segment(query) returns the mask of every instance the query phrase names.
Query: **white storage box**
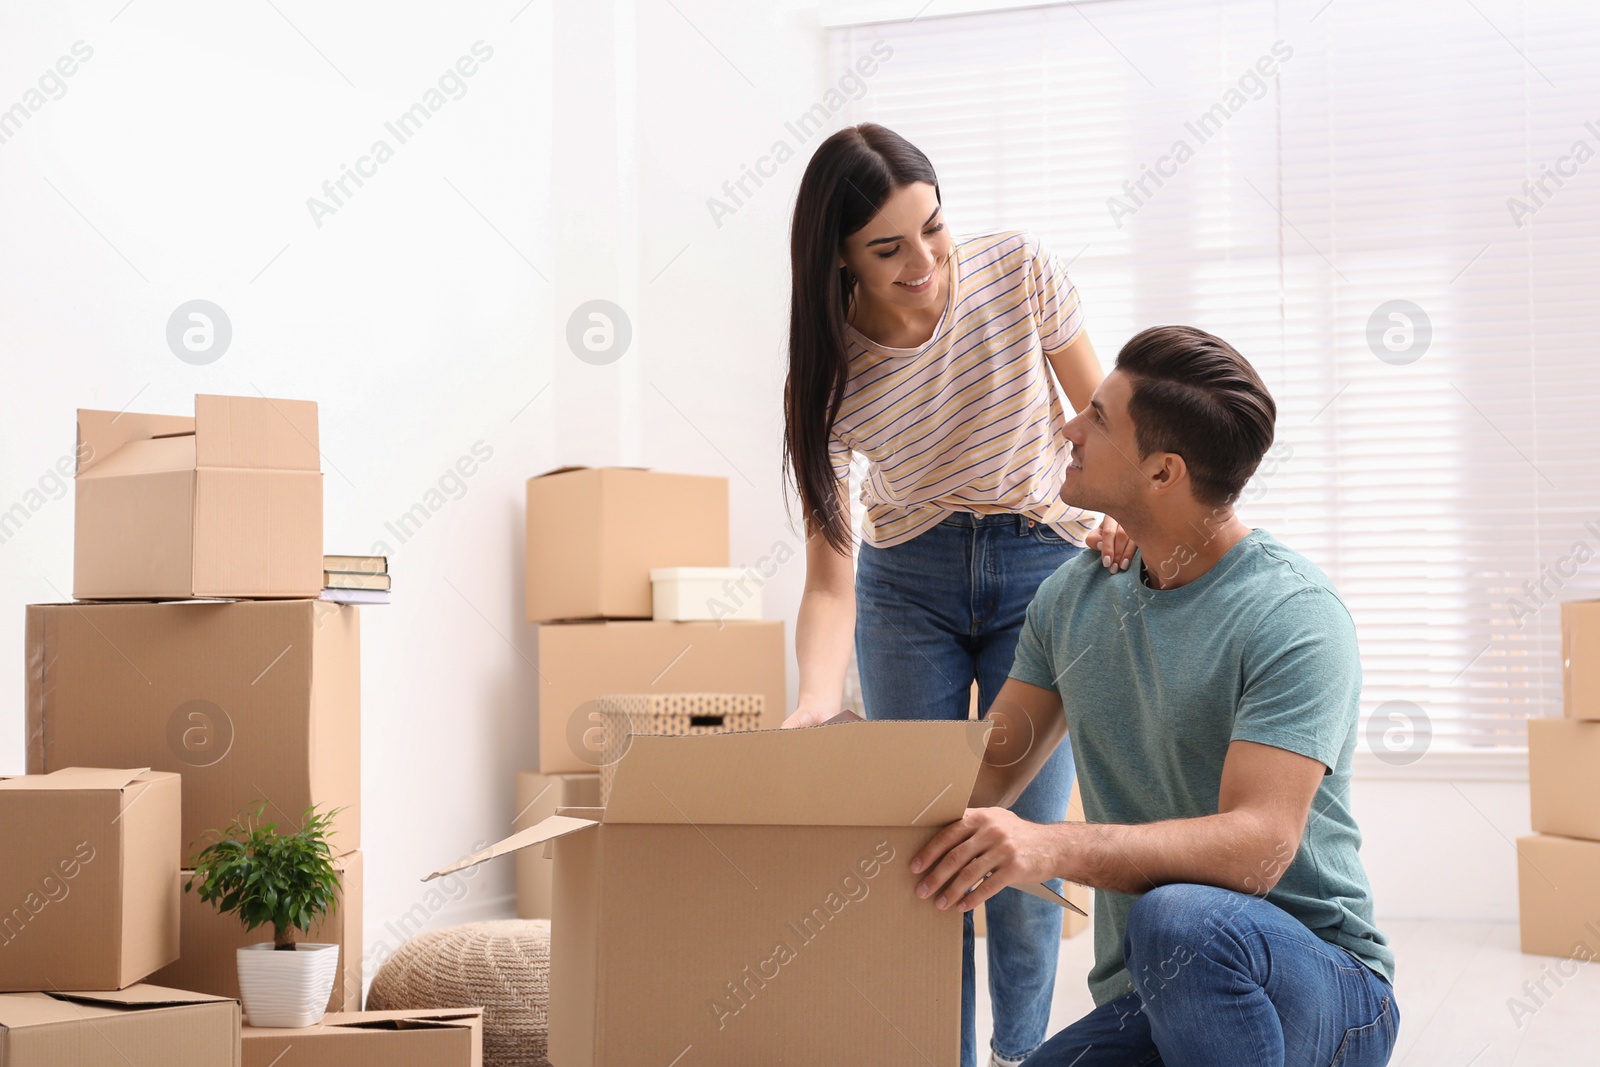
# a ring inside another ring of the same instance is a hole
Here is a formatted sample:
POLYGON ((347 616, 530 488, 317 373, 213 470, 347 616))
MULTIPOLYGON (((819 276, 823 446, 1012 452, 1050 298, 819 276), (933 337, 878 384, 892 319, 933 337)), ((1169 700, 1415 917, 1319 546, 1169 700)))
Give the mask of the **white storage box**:
POLYGON ((653 619, 659 621, 734 620, 758 620, 762 618, 760 576, 751 568, 697 567, 654 568, 650 572, 653 595, 653 619))

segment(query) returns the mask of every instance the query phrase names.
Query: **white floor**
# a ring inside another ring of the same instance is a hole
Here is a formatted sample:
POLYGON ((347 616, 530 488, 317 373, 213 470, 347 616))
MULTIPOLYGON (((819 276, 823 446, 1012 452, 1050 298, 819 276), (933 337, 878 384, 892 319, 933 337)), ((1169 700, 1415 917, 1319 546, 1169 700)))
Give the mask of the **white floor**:
MULTIPOLYGON (((1391 1067, 1558 1067, 1600 1064, 1600 963, 1581 964, 1542 956, 1523 956, 1518 950, 1518 930, 1514 924, 1381 921, 1397 953, 1397 998, 1402 1012, 1401 1031, 1391 1067), (1519 1002, 1525 1010, 1513 1010, 1512 1001, 1519 1002), (1523 985, 1534 982, 1531 994, 1523 985), (1545 993, 1536 987, 1543 979, 1545 993)), ((1054 1033, 1093 1008, 1084 981, 1092 960, 1091 930, 1063 943, 1049 1032, 1054 1033)), ((978 954, 978 1048, 987 1051, 990 1030, 985 951, 980 939, 978 954)))

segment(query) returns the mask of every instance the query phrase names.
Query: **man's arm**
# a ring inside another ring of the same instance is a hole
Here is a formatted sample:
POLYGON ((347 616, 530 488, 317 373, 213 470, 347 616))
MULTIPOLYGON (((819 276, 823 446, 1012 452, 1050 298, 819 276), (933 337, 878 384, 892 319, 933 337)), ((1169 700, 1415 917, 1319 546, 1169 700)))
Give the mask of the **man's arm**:
POLYGON ((1013 805, 1068 732, 1058 692, 1009 677, 991 705, 987 717, 994 725, 969 804, 973 808, 993 807, 1008 808, 1013 805))
POLYGON ((1040 882, 1057 877, 1099 888, 1134 894, 1175 881, 1205 884, 1261 896, 1270 891, 1294 858, 1307 822, 1311 801, 1326 771, 1322 762, 1281 749, 1244 740, 1230 743, 1222 772, 1217 815, 1136 825, 1079 824, 1042 825, 1026 822, 1003 808, 971 808, 962 819, 941 831, 912 860, 913 873, 929 872, 917 886, 918 896, 933 897, 938 906, 970 910, 1007 886, 1040 882))

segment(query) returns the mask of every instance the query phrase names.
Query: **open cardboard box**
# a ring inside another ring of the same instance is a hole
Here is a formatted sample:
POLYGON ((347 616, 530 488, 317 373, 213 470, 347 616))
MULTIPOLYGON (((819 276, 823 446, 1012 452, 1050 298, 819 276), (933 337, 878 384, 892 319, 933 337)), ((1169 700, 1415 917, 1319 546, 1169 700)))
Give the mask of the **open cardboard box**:
POLYGON ((315 402, 199 394, 193 416, 86 410, 78 411, 78 463, 75 486, 74 596, 80 599, 224 597, 317 597, 322 587, 322 483, 315 402))
POLYGON ((240 1006, 235 1000, 141 984, 116 992, 23 993, 0 995, 0 1063, 8 1067, 84 1067, 89 1064, 116 1067, 238 1067, 240 1060, 240 1006))
POLYGON ((291 1029, 244 1027, 241 1033, 243 1067, 456 1067, 482 1067, 482 1008, 458 1009, 331 1013, 315 1026, 291 1029))
MULTIPOLYGON (((961 915, 916 897, 909 859, 940 829, 964 813, 992 725, 987 722, 855 722, 801 729, 705 735, 636 737, 617 765, 607 807, 565 810, 429 877, 437 877, 527 847, 550 843, 555 863, 551 958, 550 1057, 562 1067, 625 1067, 678 1061, 690 1048, 699 1067, 776 1062, 775 1049, 797 1063, 869 1063, 879 1067, 954 1067, 959 1061, 961 915)), ((1028 890, 1068 908, 1065 899, 1040 885, 1028 890)))

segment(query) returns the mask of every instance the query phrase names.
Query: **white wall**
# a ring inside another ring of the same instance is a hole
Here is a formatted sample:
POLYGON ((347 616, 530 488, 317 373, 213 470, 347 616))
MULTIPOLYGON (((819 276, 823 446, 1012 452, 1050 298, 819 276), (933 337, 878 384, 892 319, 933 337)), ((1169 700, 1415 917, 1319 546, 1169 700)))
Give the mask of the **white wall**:
MULTIPOLYGON (((455 901, 426 897, 417 876, 508 830, 513 773, 532 759, 533 628, 521 620, 522 481, 561 463, 636 463, 730 478, 735 562, 794 554, 766 589, 768 616, 793 621, 804 567, 780 492, 780 400, 787 296, 787 222, 795 185, 811 148, 784 125, 819 100, 831 79, 814 4, 636 3, 315 6, 297 2, 243 7, 113 0, 90 11, 50 7, 0 17, 0 108, 9 106, 80 39, 94 54, 0 149, 0 202, 7 204, 0 259, 0 341, 6 374, 0 421, 0 509, 24 501, 28 518, 0 547, 0 693, 0 773, 23 770, 22 605, 70 595, 72 519, 69 487, 49 481, 49 469, 72 449, 75 407, 185 412, 198 391, 315 398, 321 405, 328 551, 363 552, 385 542, 396 578, 395 604, 365 611, 363 741, 368 945, 394 947, 403 915, 441 925, 506 909, 511 864, 485 868, 455 901), (580 362, 564 344, 567 314, 594 297, 616 301, 633 322, 631 349, 607 367, 580 362), (214 364, 192 367, 169 352, 164 329, 174 307, 196 297, 220 304, 233 324, 232 346, 214 364), (404 145, 384 129, 480 41, 494 53, 404 145), (387 530, 476 445, 493 453, 403 544, 387 530), (318 225, 306 203, 385 137, 395 155, 318 225), (706 203, 782 140, 795 155, 718 221, 706 203)), ((1507 848, 1447 783, 1378 781, 1357 792, 1385 912, 1507 918, 1515 914, 1507 848)), ((1519 826, 1518 786, 1502 786, 1483 805, 1519 826)))

